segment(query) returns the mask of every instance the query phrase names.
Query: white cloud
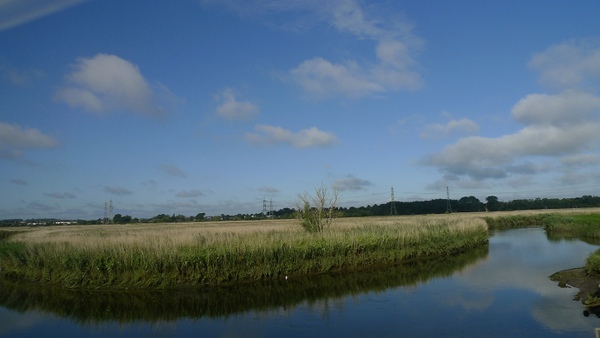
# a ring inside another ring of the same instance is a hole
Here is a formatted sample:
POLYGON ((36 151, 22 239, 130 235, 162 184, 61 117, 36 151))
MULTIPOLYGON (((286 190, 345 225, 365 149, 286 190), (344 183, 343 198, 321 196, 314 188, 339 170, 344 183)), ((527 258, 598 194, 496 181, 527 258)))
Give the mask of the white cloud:
POLYGON ((493 138, 473 136, 461 139, 454 144, 446 147, 438 153, 428 157, 424 163, 439 167, 445 172, 457 175, 467 175, 478 179, 487 178, 502 178, 515 171, 514 163, 521 158, 529 156, 560 156, 586 150, 591 147, 591 143, 597 143, 600 139, 600 123, 596 122, 567 128, 559 128, 552 126, 538 126, 526 127, 514 134, 507 135, 497 138, 493 138))
POLYGON ((373 37, 381 34, 381 30, 377 26, 375 20, 371 21, 367 19, 364 12, 358 3, 352 0, 343 0, 330 3, 329 9, 333 24, 339 31, 346 31, 361 37, 373 37))
POLYGON ((259 107, 252 103, 247 101, 237 101, 234 91, 230 88, 226 88, 215 98, 221 103, 217 109, 217 115, 233 121, 240 120, 249 120, 255 117, 259 114, 259 107))
MULTIPOLYGON (((70 86, 61 89, 56 93, 55 98, 66 103, 72 107, 76 107, 99 113, 117 110, 128 110, 142 115, 157 116, 164 116, 167 110, 158 104, 158 95, 141 73, 136 65, 115 55, 103 54, 98 54, 91 58, 79 58, 73 66, 73 71, 65 77, 70 86)), ((157 87, 160 91, 168 90, 162 85, 157 87)))
POLYGON ((584 85, 589 82, 600 79, 600 39, 597 38, 593 39, 570 40, 561 44, 551 46, 544 51, 535 54, 529 64, 530 67, 540 72, 540 83, 553 87, 568 87, 580 85, 584 85))
POLYGON ((98 97, 95 93, 87 89, 70 87, 68 88, 64 88, 57 92, 56 97, 59 100, 63 101, 72 107, 81 107, 87 110, 98 112, 102 112, 106 109, 102 99, 98 97))
POLYGON ((37 129, 32 128, 26 129, 19 126, 0 122, 0 149, 5 148, 52 148, 58 146, 58 141, 51 137, 42 133, 37 129))
POLYGON ((556 95, 538 94, 531 94, 520 100, 512 109, 512 116, 517 121, 526 124, 548 124, 560 127, 585 123, 591 119, 598 118, 600 107, 600 97, 584 92, 576 90, 567 90, 556 95))
POLYGON ((203 3, 223 6, 245 17, 256 16, 264 17, 274 13, 289 12, 293 14, 285 16, 286 22, 277 22, 273 26, 298 28, 317 21, 324 22, 343 34, 349 34, 359 39, 365 39, 374 42, 374 60, 370 61, 352 59, 333 61, 317 55, 304 61, 289 71, 292 81, 310 94, 318 97, 341 96, 355 98, 392 91, 418 89, 424 84, 421 77, 415 70, 417 64, 414 58, 415 53, 422 47, 423 41, 412 33, 412 26, 402 15, 380 4, 370 4, 364 7, 362 2, 354 0, 321 1, 315 0, 298 0, 278 1, 268 0, 250 1, 226 0, 222 1, 204 0, 203 3))
POLYGON ((84 2, 88 0, 4 0, 0 2, 0 31, 2 31, 54 13, 84 2))
POLYGON ((526 124, 523 128, 515 133, 495 138, 473 136, 464 138, 423 160, 425 164, 437 167, 447 175, 464 176, 477 180, 491 178, 504 178, 514 174, 532 174, 547 170, 546 166, 528 164, 528 159, 539 157, 554 159, 559 163, 561 157, 577 155, 598 149, 600 142, 600 98, 593 95, 572 91, 568 91, 554 95, 530 95, 518 102, 513 109, 513 115, 517 120, 526 124))
POLYGON ((496 178, 507 179, 506 183, 519 182, 538 174, 554 172, 563 173, 561 177, 554 177, 555 181, 564 184, 581 184, 591 181, 598 182, 599 177, 593 174, 599 169, 600 159, 596 153, 600 150, 600 97, 596 94, 598 81, 600 78, 600 39, 571 40, 551 47, 534 55, 529 63, 530 67, 540 72, 540 83, 562 90, 555 94, 529 94, 515 104, 511 112, 514 120, 522 124, 522 128, 514 133, 495 138, 477 137, 466 137, 446 147, 441 151, 424 159, 423 163, 439 168, 446 178, 457 181, 468 179, 477 181, 496 178))
POLYGON ((345 177, 337 180, 333 184, 334 188, 340 191, 356 191, 365 189, 374 184, 367 180, 362 179, 352 176, 354 175, 349 175, 345 177))
POLYGON ((423 45, 421 39, 413 35, 411 25, 397 13, 392 14, 365 10, 358 1, 350 0, 330 2, 328 6, 322 6, 320 10, 325 18, 329 20, 335 28, 342 32, 351 34, 361 39, 368 39, 376 42, 375 53, 377 62, 360 64, 353 60, 346 61, 342 64, 331 62, 321 58, 312 58, 319 61, 321 68, 313 67, 306 69, 299 66, 292 70, 292 76, 304 89, 313 92, 317 89, 319 95, 337 94, 350 97, 358 97, 382 92, 412 89, 416 89, 422 86, 422 77, 413 69, 416 64, 412 55, 423 45), (312 80, 312 86, 307 87, 303 80, 307 69, 312 80), (332 70, 336 70, 338 76, 332 76, 332 70), (321 79, 320 87, 315 83, 321 79))
POLYGON ((341 63, 334 63, 321 57, 316 57, 305 61, 290 71, 291 77, 302 89, 315 96, 322 97, 337 95, 355 98, 391 91, 412 90, 420 88, 423 82, 421 76, 412 69, 415 63, 408 47, 405 43, 395 40, 379 41, 376 52, 379 61, 374 64, 360 64, 353 60, 348 60, 341 63))
POLYGON ((437 139, 441 138, 446 137, 453 134, 470 134, 478 132, 480 128, 475 122, 467 118, 463 118, 458 120, 451 120, 446 124, 436 124, 426 125, 425 130, 421 133, 421 137, 429 139, 437 139))
POLYGON ((306 91, 317 96, 340 95, 344 95, 350 97, 358 97, 374 93, 381 92, 385 90, 384 86, 371 80, 363 71, 359 65, 352 61, 349 61, 344 64, 334 64, 320 57, 317 57, 312 59, 304 61, 298 66, 290 71, 294 81, 306 91))
POLYGON ((19 126, 0 122, 0 158, 11 159, 23 158, 23 154, 20 150, 24 149, 47 148, 53 148, 58 146, 59 142, 52 137, 44 134, 37 129, 32 128, 26 129, 19 126))
POLYGON ((246 139, 251 142, 257 144, 266 145, 287 144, 297 148, 305 148, 318 147, 322 148, 331 146, 338 142, 338 141, 335 135, 331 133, 322 131, 314 127, 307 129, 303 129, 295 133, 277 126, 265 125, 257 125, 255 128, 258 133, 246 133, 246 139))

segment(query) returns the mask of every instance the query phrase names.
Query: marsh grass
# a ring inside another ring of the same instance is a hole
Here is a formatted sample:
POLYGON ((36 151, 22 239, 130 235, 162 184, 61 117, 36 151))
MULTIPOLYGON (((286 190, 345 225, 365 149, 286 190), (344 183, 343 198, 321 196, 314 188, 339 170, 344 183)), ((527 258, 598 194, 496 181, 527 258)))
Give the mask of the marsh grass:
POLYGON ((576 235, 580 237, 595 238, 600 238, 600 234, 596 229, 600 224, 600 209, 595 208, 591 209, 577 209, 521 212, 499 213, 488 216, 487 214, 483 218, 486 222, 490 230, 499 230, 535 226, 544 228, 549 234, 568 233, 576 235))
POLYGON ((594 240, 600 239, 600 214, 579 214, 577 215, 557 215, 552 221, 545 224, 546 231, 550 234, 571 234, 580 238, 594 240))
POLYGON ((381 264, 396 264, 418 258, 452 255, 486 244, 488 239, 487 228, 483 219, 452 215, 445 217, 395 217, 360 219, 344 219, 318 234, 307 233, 293 221, 231 222, 121 226, 54 227, 30 229, 14 235, 0 244, 0 267, 6 277, 60 285, 73 288, 170 288, 192 285, 223 285, 273 279, 291 278, 327 272, 362 269, 381 264))
POLYGON ((0 306, 16 311, 40 311, 70 318, 81 324, 97 324, 104 321, 112 321, 120 324, 144 321, 169 321, 184 318, 225 317, 249 311, 264 313, 272 312, 279 314, 282 308, 290 309, 301 304, 325 304, 333 300, 364 293, 378 293, 390 288, 404 288, 408 290, 433 278, 443 278, 459 271, 463 271, 487 256, 489 249, 485 246, 481 246, 473 250, 449 257, 445 256, 424 260, 414 260, 405 264, 370 269, 366 272, 352 272, 335 273, 263 283, 252 283, 245 285, 222 286, 206 288, 194 288, 159 290, 105 290, 69 289, 45 285, 36 285, 0 278, 0 306))

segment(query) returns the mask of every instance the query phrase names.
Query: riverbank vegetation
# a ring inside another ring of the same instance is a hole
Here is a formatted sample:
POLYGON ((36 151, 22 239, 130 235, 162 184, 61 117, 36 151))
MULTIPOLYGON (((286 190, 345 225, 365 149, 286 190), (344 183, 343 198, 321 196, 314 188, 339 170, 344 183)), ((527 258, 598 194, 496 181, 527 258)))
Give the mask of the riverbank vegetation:
POLYGON ((507 214, 494 217, 483 217, 491 230, 500 230, 533 226, 543 227, 549 235, 560 235, 580 238, 585 239, 600 239, 600 214, 597 209, 580 209, 576 211, 553 211, 547 212, 507 214))
POLYGON ((382 292, 391 288, 405 288, 409 290, 433 278, 442 278, 450 276, 458 271, 466 270, 488 256, 488 249, 485 245, 458 255, 436 257, 425 260, 416 260, 403 264, 370 269, 367 271, 322 274, 308 277, 278 280, 268 283, 254 283, 204 288, 195 288, 159 290, 97 290, 64 288, 47 285, 35 285, 0 278, 0 305, 15 311, 38 311, 71 318, 80 323, 97 323, 103 321, 116 321, 120 324, 143 321, 171 321, 180 318, 196 318, 226 317, 249 311, 258 311, 262 313, 280 313, 281 308, 290 309, 305 303, 324 309, 333 300, 360 294, 382 292))
POLYGON ((297 278, 307 275, 339 271, 358 270, 380 265, 397 264, 434 257, 451 256, 488 244, 487 226, 482 219, 457 215, 442 216, 386 217, 362 219, 338 219, 320 233, 307 233, 293 220, 271 220, 256 222, 216 222, 146 225, 65 226, 25 228, 0 243, 0 269, 7 278, 58 285, 71 288, 171 288, 186 286, 224 285, 275 279, 297 278))

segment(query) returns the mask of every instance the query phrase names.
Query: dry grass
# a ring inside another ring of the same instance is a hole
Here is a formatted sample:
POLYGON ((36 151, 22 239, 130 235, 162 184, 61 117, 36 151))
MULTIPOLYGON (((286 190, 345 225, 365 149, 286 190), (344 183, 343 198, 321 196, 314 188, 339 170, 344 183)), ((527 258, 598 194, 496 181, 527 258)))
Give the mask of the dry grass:
MULTIPOLYGON (((224 238, 235 236, 244 236, 252 234, 281 233, 293 234, 305 232, 294 218, 286 220, 228 221, 185 223, 162 223, 119 225, 52 226, 40 227, 2 228, 8 231, 14 230, 20 232, 11 237, 13 241, 29 243, 59 243, 66 242, 78 246, 104 246, 118 244, 138 244, 151 243, 155 244, 159 241, 166 241, 181 245, 191 245, 196 243, 199 237, 224 238)), ((348 218, 340 218, 335 220, 328 232, 374 226, 383 227, 396 227, 405 231, 418 228, 427 223, 442 221, 452 221, 453 226, 470 226, 476 223, 483 225, 483 219, 469 214, 451 214, 447 215, 438 215, 348 218)))
MULTIPOLYGON (((295 219, 285 220, 227 221, 184 223, 165 223, 114 225, 58 226, 38 227, 14 227, 0 228, 4 231, 16 231, 20 233, 13 235, 11 240, 29 243, 62 243, 67 242, 75 246, 95 247, 117 245, 158 245, 162 244, 177 245, 195 245, 202 236, 205 241, 217 241, 221 239, 252 234, 263 234, 275 232, 292 234, 304 232, 295 219)), ((449 214, 402 216, 385 216, 342 218, 336 219, 331 226, 330 232, 346 229, 367 227, 374 226, 385 227, 391 226, 406 231, 420 227, 424 224, 435 222, 448 222, 454 227, 470 227, 476 224, 484 224, 483 219, 489 217, 524 216, 550 213, 567 214, 581 214, 600 213, 600 208, 583 209, 534 210, 502 212, 455 213, 449 214)))
POLYGON ((482 218, 447 215, 437 216, 346 218, 336 219, 330 228, 318 234, 308 233, 294 220, 281 220, 121 225, 64 226, 21 228, 1 247, 3 272, 17 278, 62 284, 71 287, 170 287, 189 284, 216 284, 268 279, 346 269, 364 268, 373 264, 391 264, 407 259, 451 255, 487 244, 487 226, 482 218))
POLYGON ((339 270, 362 268, 375 264, 393 264, 418 257, 448 256, 480 247, 488 242, 488 227, 484 218, 523 216, 543 214, 582 214, 599 213, 600 209, 571 209, 517 212, 459 213, 440 215, 397 216, 336 219, 329 228, 318 234, 307 233, 296 220, 283 220, 115 225, 63 226, 2 228, 0 231, 16 231, 0 248, 2 272, 17 278, 60 284, 70 287, 172 287, 180 285, 233 283, 339 270))

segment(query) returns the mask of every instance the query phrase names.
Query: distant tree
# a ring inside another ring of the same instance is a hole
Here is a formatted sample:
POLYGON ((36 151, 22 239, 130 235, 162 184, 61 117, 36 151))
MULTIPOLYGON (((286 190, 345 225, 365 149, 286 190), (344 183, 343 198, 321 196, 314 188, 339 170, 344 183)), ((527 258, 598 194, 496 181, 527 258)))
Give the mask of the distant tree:
POLYGON ((198 213, 195 217, 195 221, 203 221, 205 217, 206 214, 204 213, 198 213))
POLYGON ((274 211, 274 215, 278 218, 284 218, 286 219, 293 218, 295 214, 295 209, 286 207, 277 211, 274 211))
POLYGON ((179 214, 177 215, 173 214, 170 219, 172 223, 173 222, 183 222, 187 221, 187 217, 185 215, 179 214))
POLYGON ((486 198, 486 207, 487 211, 495 211, 499 210, 499 202, 498 197, 492 195, 487 197, 486 198))
POLYGON ((157 223, 161 223, 172 222, 171 217, 165 214, 160 214, 158 215, 153 217, 150 221, 150 222, 157 223))
POLYGON ((458 200, 457 206, 457 210, 459 211, 466 212, 474 212, 481 211, 482 207, 483 207, 481 202, 480 201, 480 200, 473 196, 464 196, 458 200))
POLYGON ((113 220, 112 220, 114 224, 127 224, 132 222, 132 217, 128 215, 122 216, 124 215, 119 214, 115 214, 113 217, 113 220))

